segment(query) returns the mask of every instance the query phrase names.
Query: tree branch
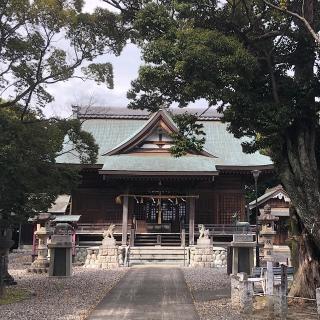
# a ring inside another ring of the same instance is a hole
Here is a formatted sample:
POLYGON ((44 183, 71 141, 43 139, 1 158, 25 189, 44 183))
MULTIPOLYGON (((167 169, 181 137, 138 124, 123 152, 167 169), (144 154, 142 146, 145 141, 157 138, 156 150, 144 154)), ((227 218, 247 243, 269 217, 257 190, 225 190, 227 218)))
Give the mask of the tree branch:
POLYGON ((266 0, 263 0, 264 3, 269 6, 276 10, 294 17, 301 21, 314 39, 319 46, 320 44, 320 38, 306 18, 294 12, 277 6, 271 3, 266 0))

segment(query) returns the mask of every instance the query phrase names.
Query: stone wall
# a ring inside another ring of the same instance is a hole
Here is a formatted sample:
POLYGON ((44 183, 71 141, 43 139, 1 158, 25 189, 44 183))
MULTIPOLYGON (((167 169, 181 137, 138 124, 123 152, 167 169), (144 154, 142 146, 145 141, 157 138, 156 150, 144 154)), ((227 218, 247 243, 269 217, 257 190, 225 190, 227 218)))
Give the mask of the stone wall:
POLYGON ((221 247, 213 247, 213 259, 214 267, 218 267, 218 268, 222 267, 226 267, 227 265, 227 252, 225 248, 221 247))
POLYGON ((90 248, 86 248, 87 254, 85 262, 85 267, 90 268, 97 268, 97 259, 99 251, 99 247, 88 247, 90 248))
POLYGON ((76 250, 75 253, 76 253, 74 259, 74 263, 77 264, 84 264, 86 260, 87 254, 87 247, 81 247, 77 246, 75 250, 76 250))
POLYGON ((88 268, 93 268, 112 269, 117 268, 121 265, 123 264, 122 253, 122 249, 116 246, 112 247, 101 246, 99 247, 93 247, 87 248, 87 256, 85 262, 85 267, 88 268))
POLYGON ((218 247, 202 247, 196 246, 190 248, 190 266, 193 267, 208 268, 221 267, 225 267, 227 263, 227 258, 226 249, 218 247))

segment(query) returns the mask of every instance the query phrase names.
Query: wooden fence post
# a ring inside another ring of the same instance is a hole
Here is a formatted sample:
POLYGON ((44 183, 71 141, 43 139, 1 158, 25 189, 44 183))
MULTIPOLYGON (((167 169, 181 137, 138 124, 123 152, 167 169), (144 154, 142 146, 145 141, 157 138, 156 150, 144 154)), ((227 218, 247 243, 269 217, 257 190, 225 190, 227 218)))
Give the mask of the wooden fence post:
POLYGON ((273 262, 269 261, 267 261, 267 262, 266 281, 266 289, 267 305, 268 311, 271 318, 273 317, 274 301, 274 295, 273 297, 274 292, 273 288, 274 284, 273 264, 273 262))

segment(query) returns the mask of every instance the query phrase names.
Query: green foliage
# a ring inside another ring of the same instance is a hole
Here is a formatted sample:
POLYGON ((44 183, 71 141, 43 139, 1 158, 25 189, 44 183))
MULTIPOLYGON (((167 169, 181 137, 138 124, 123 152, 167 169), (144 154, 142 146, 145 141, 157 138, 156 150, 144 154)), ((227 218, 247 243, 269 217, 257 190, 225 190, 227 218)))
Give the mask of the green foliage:
MULTIPOLYGON (((175 102, 181 107, 185 107, 191 102, 201 99, 207 100, 209 106, 214 106, 220 103, 220 111, 224 111, 224 120, 229 123, 228 129, 238 138, 246 136, 252 139, 243 145, 246 152, 262 150, 273 158, 276 163, 282 161, 283 147, 288 132, 295 132, 302 121, 313 126, 318 127, 319 102, 314 98, 320 95, 318 62, 315 58, 317 49, 311 36, 299 19, 270 8, 261 0, 251 0, 227 2, 183 0, 173 1, 112 1, 104 0, 121 10, 122 16, 130 27, 132 37, 141 46, 146 64, 140 68, 138 79, 132 81, 132 88, 128 93, 128 97, 131 101, 129 107, 154 111, 161 107, 166 107, 175 102)), ((274 4, 291 9, 301 15, 301 3, 297 1, 286 2, 281 1, 274 4)), ((319 2, 313 8, 312 25, 316 31, 320 28, 319 2)))
POLYGON ((78 120, 47 120, 35 113, 27 112, 24 123, 20 119, 22 112, 21 108, 1 108, 0 114, 0 224, 4 225, 23 221, 28 217, 39 211, 46 211, 58 194, 68 193, 79 183, 79 176, 76 169, 69 167, 56 165, 55 160, 62 150, 66 134, 74 145, 72 152, 77 152, 83 162, 95 163, 98 148, 91 135, 81 130, 81 125, 78 120))
POLYGON ((113 69, 111 64, 110 63, 100 64, 92 63, 87 68, 83 67, 82 70, 85 75, 89 77, 91 76, 95 81, 99 84, 103 83, 107 85, 108 88, 113 89, 114 84, 113 83, 113 69))
POLYGON ((105 53, 119 54, 126 42, 127 35, 117 14, 111 12, 106 9, 98 8, 92 14, 82 13, 83 0, 2 0, 0 4, 0 63, 2 67, 0 71, 0 84, 1 96, 6 98, 5 102, 0 103, 0 107, 14 106, 18 103, 24 106, 26 111, 32 104, 42 108, 55 98, 46 90, 48 85, 73 78, 90 79, 106 84, 108 88, 113 88, 113 72, 110 63, 98 63, 92 62, 95 58, 105 53), (81 64, 87 66, 82 68, 83 74, 79 73, 81 64))
POLYGON ((172 134, 173 141, 173 145, 170 149, 171 153, 176 157, 184 156, 188 151, 192 150, 200 152, 202 149, 205 142, 205 133, 201 124, 196 123, 197 119, 197 116, 186 113, 185 114, 173 116, 173 119, 178 126, 179 132, 172 134))

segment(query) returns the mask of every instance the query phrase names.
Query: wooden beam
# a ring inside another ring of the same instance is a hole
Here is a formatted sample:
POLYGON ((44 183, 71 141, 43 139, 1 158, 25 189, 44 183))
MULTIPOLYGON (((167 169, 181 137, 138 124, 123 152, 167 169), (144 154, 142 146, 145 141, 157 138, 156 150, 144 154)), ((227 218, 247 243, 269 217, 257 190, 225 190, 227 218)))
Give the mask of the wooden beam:
POLYGON ((195 215, 195 199, 194 197, 190 197, 189 200, 189 245, 194 245, 194 233, 195 215))
POLYGON ((152 195, 134 194, 120 194, 119 197, 137 197, 148 198, 161 199, 178 198, 194 198, 198 199, 199 197, 199 195, 152 195))
POLYGON ((122 245, 125 246, 127 245, 127 239, 128 221, 128 197, 126 194, 123 198, 123 209, 122 226, 122 245))

